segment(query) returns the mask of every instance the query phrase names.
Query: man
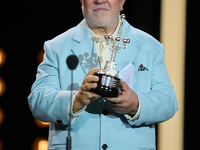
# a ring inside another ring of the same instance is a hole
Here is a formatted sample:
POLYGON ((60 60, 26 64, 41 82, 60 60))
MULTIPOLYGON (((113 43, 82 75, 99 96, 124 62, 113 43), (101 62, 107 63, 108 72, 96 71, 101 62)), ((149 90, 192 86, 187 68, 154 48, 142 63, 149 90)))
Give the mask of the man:
POLYGON ((40 120, 50 122, 49 133, 49 149, 66 149, 66 138, 68 134, 68 126, 71 116, 73 120, 71 125, 72 149, 77 150, 98 150, 102 149, 115 150, 155 150, 155 124, 169 119, 174 115, 178 108, 175 94, 167 72, 165 64, 163 59, 164 55, 164 47, 151 36, 139 30, 132 27, 128 22, 124 21, 121 37, 127 37, 131 41, 126 49, 116 55, 117 71, 121 70, 131 62, 135 67, 133 87, 129 87, 122 79, 120 82, 120 88, 121 92, 118 97, 111 98, 103 97, 89 90, 96 88, 99 78, 94 74, 100 71, 104 65, 106 60, 110 58, 110 51, 103 38, 105 34, 109 34, 116 35, 120 27, 119 23, 120 21, 119 15, 126 0, 81 0, 83 14, 85 19, 77 26, 71 29, 51 40, 46 42, 44 46, 45 52, 44 60, 39 66, 36 80, 32 87, 32 91, 28 98, 29 105, 32 112, 35 117, 40 120), (79 59, 79 63, 74 73, 74 85, 72 101, 72 108, 70 111, 70 77, 70 72, 65 63, 67 57, 72 54, 77 55, 79 59))

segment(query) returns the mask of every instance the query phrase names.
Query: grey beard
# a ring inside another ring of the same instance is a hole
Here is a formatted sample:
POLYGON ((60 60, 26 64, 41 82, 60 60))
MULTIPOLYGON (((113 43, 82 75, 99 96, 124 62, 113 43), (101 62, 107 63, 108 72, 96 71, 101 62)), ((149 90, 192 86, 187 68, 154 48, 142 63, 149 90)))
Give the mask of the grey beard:
POLYGON ((88 13, 84 11, 84 6, 82 10, 82 11, 84 18, 85 18, 88 25, 95 28, 95 27, 99 28, 97 27, 102 27, 107 28, 112 26, 116 21, 119 17, 120 12, 120 8, 118 11, 118 14, 116 10, 116 13, 114 15, 109 17, 107 21, 102 21, 95 18, 97 18, 102 16, 106 14, 102 13, 99 13, 92 16, 90 16, 87 14, 88 13))

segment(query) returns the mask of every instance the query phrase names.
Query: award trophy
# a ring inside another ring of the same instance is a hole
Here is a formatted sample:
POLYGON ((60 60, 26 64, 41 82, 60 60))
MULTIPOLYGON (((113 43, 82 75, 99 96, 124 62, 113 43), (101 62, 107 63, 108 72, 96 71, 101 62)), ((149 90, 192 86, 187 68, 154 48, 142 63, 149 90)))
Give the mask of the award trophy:
POLYGON ((122 39, 122 43, 119 41, 121 40, 120 36, 122 31, 123 25, 123 20, 125 19, 125 15, 123 14, 122 13, 121 18, 120 26, 119 28, 118 35, 113 39, 112 35, 105 35, 106 44, 109 46, 109 50, 111 51, 111 57, 110 59, 106 61, 106 63, 104 67, 99 73, 95 74, 95 75, 99 77, 99 81, 97 83, 97 88, 89 90, 103 96, 108 97, 117 97, 119 93, 119 90, 120 80, 117 76, 116 68, 117 62, 115 62, 115 58, 117 51, 118 53, 121 51, 121 47, 123 49, 125 49, 127 45, 130 41, 130 39, 124 38, 122 39))

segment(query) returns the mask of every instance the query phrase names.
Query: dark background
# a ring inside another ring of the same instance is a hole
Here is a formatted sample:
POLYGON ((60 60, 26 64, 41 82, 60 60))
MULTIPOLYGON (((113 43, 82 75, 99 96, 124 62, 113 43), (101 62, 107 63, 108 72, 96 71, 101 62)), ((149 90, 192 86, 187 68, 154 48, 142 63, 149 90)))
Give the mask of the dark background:
POLYGON ((196 1, 190 1, 188 0, 187 5, 187 26, 186 47, 186 62, 185 68, 186 66, 185 77, 185 127, 184 146, 185 150, 188 150, 199 149, 199 137, 196 136, 200 134, 200 82, 200 72, 197 70, 200 64, 199 60, 200 62, 199 34, 200 23, 198 19, 200 15, 199 9, 199 5, 194 2, 196 1))
MULTIPOLYGON (((5 115, 5 120, 0 126, 0 140, 2 141, 4 149, 30 149, 36 137, 42 137, 47 139, 48 135, 48 128, 40 128, 36 125, 28 106, 27 97, 29 95, 31 86, 35 79, 36 71, 38 64, 37 55, 43 47, 44 41, 51 39, 72 27, 75 26, 83 19, 79 0, 57 2, 33 1, 26 0, 22 1, 17 0, 13 1, 1 1, 0 6, 0 47, 2 47, 7 56, 7 60, 3 67, 0 68, 0 77, 2 77, 5 83, 7 88, 0 100, 0 105, 5 115)), ((185 97, 185 131, 184 142, 185 150, 195 149, 198 144, 198 139, 193 137, 200 135, 200 129, 198 128, 200 121, 199 101, 200 95, 200 83, 198 69, 198 54, 199 44, 198 39, 199 25, 198 20, 199 16, 197 4, 191 1, 187 4, 187 37, 186 48, 185 97)), ((126 18, 130 24, 150 34, 159 40, 160 36, 160 0, 127 0, 125 4, 123 13, 126 13, 126 18)))

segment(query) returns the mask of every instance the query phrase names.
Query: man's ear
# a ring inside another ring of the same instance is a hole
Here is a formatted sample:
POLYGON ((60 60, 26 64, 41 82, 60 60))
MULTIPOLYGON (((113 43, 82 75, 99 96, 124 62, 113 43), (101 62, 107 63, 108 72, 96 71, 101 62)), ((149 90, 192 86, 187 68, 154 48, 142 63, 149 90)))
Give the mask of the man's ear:
POLYGON ((83 0, 80 0, 81 4, 81 10, 83 7, 83 0))
POLYGON ((80 0, 81 4, 82 6, 83 4, 83 0, 80 0))
POLYGON ((125 1, 125 0, 121 0, 121 8, 120 8, 122 12, 123 8, 124 5, 125 1))

